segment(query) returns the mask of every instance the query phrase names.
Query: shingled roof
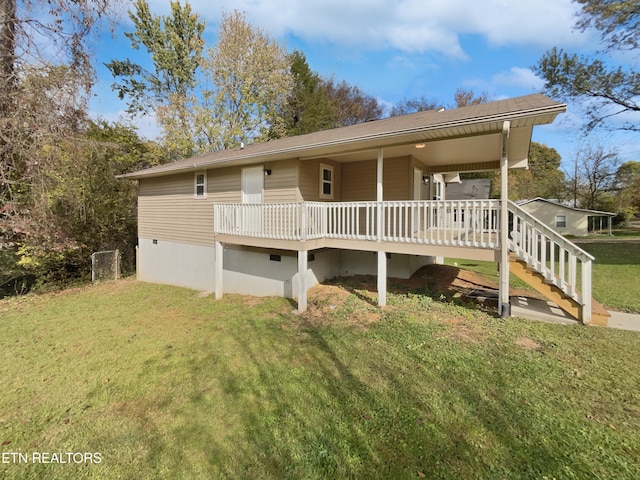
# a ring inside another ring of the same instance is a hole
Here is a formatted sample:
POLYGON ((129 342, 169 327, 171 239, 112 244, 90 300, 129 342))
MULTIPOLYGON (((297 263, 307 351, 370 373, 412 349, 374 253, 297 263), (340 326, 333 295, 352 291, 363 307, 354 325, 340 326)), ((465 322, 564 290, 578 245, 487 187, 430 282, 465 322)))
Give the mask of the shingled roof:
POLYGON ((534 125, 551 123, 558 114, 566 111, 566 105, 556 102, 541 94, 531 95, 448 110, 426 111, 296 136, 249 145, 239 148, 213 152, 126 174, 119 177, 137 179, 156 176, 162 176, 182 172, 295 158, 320 158, 398 146, 499 133, 504 121, 511 121, 511 128, 528 128, 528 136, 534 125))

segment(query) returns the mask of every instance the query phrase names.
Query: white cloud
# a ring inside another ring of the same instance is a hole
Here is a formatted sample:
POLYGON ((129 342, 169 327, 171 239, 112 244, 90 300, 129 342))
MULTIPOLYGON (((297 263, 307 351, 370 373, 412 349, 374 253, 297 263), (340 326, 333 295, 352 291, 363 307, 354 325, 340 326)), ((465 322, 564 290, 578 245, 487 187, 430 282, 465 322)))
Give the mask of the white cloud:
MULTIPOLYGON (((391 48, 410 53, 436 52, 454 58, 463 59, 468 56, 461 45, 462 35, 479 35, 487 43, 494 46, 525 45, 547 48, 554 46, 573 47, 585 43, 588 37, 574 30, 576 5, 570 0, 540 0, 532 2, 501 0, 356 0, 222 0, 191 0, 192 8, 206 20, 210 30, 215 31, 221 12, 236 9, 245 11, 249 22, 265 29, 275 36, 283 38, 289 33, 305 40, 342 44, 348 47, 370 49, 391 48)), ((150 0, 152 12, 168 13, 169 2, 165 0, 150 0)))
POLYGON ((544 80, 534 74, 534 73, 531 69, 527 68, 512 67, 508 72, 502 72, 494 76, 491 82, 496 85, 514 87, 519 87, 530 90, 540 91, 544 86, 544 80))

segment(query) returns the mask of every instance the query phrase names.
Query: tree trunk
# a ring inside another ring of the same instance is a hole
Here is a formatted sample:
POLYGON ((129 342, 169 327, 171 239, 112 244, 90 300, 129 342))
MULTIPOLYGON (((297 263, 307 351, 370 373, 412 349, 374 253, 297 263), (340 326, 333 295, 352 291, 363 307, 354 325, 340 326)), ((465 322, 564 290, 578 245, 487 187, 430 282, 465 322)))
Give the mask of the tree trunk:
POLYGON ((0 116, 4 118, 8 117, 11 112, 11 106, 15 84, 14 68, 15 62, 15 39, 16 17, 16 0, 0 0, 0 116))

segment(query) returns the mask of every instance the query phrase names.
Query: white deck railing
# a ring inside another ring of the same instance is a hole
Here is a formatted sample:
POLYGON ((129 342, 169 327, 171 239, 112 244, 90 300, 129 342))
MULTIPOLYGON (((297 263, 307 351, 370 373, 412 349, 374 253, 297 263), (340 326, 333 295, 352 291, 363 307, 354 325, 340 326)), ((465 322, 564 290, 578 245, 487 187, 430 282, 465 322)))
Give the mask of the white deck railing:
MULTIPOLYGON (((279 240, 306 241, 325 238, 329 239, 371 241, 495 249, 500 249, 500 201, 496 200, 460 201, 395 201, 373 202, 309 202, 266 204, 214 204, 214 234, 279 240)), ((509 249, 525 261, 532 268, 582 306, 584 314, 583 321, 589 323, 591 316, 591 273, 593 257, 513 203, 509 201, 509 249)))
POLYGON ((311 202, 264 204, 214 204, 214 233, 228 235, 269 239, 303 241, 324 238, 348 240, 361 240, 489 248, 499 248, 499 200, 478 200, 474 201, 396 201, 374 202, 311 202))
POLYGON ((546 281, 561 289, 565 295, 569 296, 582 306, 587 318, 583 318, 584 323, 590 322, 592 290, 591 284, 592 276, 592 263, 594 257, 520 208, 515 203, 508 203, 510 229, 509 234, 509 249, 525 261, 533 269, 543 275, 546 281), (582 285, 579 291, 577 285, 582 285))

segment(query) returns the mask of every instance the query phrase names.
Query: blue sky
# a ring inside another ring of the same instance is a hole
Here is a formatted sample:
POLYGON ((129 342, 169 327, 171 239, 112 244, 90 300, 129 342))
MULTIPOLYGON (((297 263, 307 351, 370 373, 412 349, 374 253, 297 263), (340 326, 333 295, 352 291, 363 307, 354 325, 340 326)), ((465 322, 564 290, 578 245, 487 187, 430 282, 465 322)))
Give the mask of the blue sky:
MULTIPOLYGON (((448 106, 452 104, 454 91, 460 87, 486 93, 495 100, 534 93, 540 90, 542 83, 530 69, 546 51, 554 46, 586 55, 599 49, 597 33, 574 31, 577 6, 569 0, 539 0, 535 2, 508 0, 317 0, 191 0, 191 7, 207 24, 205 39, 210 47, 215 44, 221 11, 242 10, 252 25, 262 28, 288 48, 303 51, 311 68, 323 76, 331 76, 355 85, 387 106, 402 99, 424 96, 448 106)), ((574 107, 569 104, 568 113, 558 118, 552 126, 537 127, 533 139, 559 150, 566 168, 572 163, 576 151, 587 142, 617 149, 622 160, 640 160, 640 138, 636 135, 592 135, 589 141, 576 135, 580 120, 574 107)), ((105 68, 98 64, 98 81, 91 107, 95 115, 110 120, 117 120, 126 106, 110 91, 111 77, 105 68)), ((121 31, 132 31, 132 26, 124 11, 121 24, 112 40, 103 42, 96 50, 98 63, 114 58, 139 60, 121 31)), ((148 0, 152 11, 157 14, 168 14, 169 0, 148 0)), ((154 137, 153 119, 138 119, 140 134, 154 137)), ((626 60, 638 64, 638 56, 626 60)))

